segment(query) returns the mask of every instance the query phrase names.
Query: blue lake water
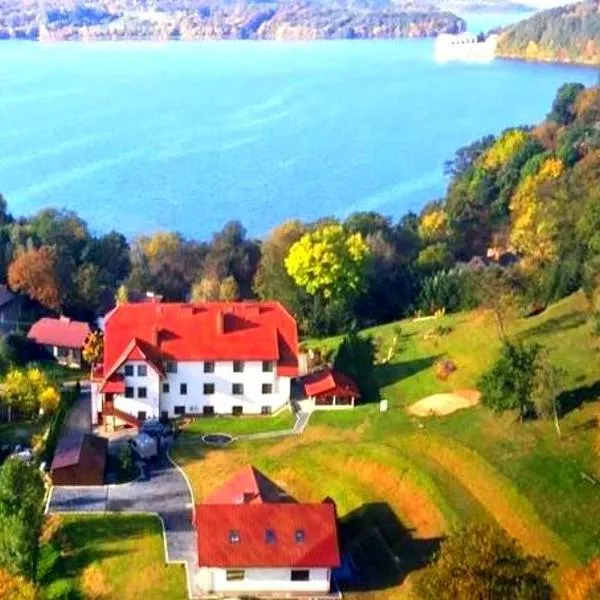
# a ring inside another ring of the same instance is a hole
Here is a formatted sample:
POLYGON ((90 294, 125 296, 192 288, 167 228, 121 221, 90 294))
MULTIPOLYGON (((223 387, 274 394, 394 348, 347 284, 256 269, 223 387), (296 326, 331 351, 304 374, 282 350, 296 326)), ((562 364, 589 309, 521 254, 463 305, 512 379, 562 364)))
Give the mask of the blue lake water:
POLYGON ((534 123, 546 114, 558 86, 567 81, 595 82, 598 74, 592 69, 498 61, 487 65, 434 63, 431 40, 298 43, 238 42, 147 44, 68 44, 44 45, 21 42, 0 42, 0 188, 14 214, 27 214, 49 205, 77 210, 97 232, 116 228, 129 235, 161 229, 178 230, 189 236, 207 237, 231 218, 241 219, 252 235, 260 235, 287 218, 313 219, 327 215, 344 216, 356 210, 376 210, 397 217, 443 194, 446 184, 442 165, 460 147, 488 133, 497 133, 507 126, 534 123))

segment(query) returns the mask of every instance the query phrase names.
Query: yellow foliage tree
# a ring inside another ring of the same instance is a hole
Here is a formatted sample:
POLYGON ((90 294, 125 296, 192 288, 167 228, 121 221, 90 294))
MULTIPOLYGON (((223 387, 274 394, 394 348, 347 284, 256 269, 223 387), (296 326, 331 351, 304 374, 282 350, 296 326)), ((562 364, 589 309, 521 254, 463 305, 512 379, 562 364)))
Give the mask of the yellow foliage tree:
POLYGON ((587 565, 582 567, 570 569, 563 574, 561 600, 596 600, 600 599, 600 558, 595 558, 587 565))
POLYGON ((33 584, 21 576, 13 575, 4 570, 0 570, 0 600, 37 600, 38 594, 33 584))
POLYGON ((364 273, 364 265, 369 252, 368 246, 360 233, 349 234, 340 224, 330 224, 321 227, 306 234, 292 245, 284 262, 287 271, 297 285, 303 288, 313 296, 321 295, 326 299, 338 299, 355 294, 361 289, 364 273))
POLYGON ((556 256, 556 239, 559 229, 560 217, 558 203, 548 196, 543 196, 540 192, 541 186, 559 178, 564 172, 564 165, 559 159, 549 158, 544 161, 536 173, 528 176, 519 184, 510 202, 510 207, 512 226, 510 238, 512 244, 524 257, 524 266, 542 264, 551 260, 556 256))
POLYGON ((424 240, 428 242, 434 242, 442 240, 447 235, 447 214, 442 210, 432 210, 421 217, 418 228, 419 236, 424 240))
POLYGON ((46 413, 50 413, 57 409, 59 398, 59 392, 57 388, 39 368, 31 367, 25 370, 12 369, 7 373, 2 383, 1 389, 2 396, 11 410, 16 409, 23 415, 29 417, 35 417, 41 409, 46 413))
POLYGON ((529 138, 529 134, 522 130, 514 129, 506 132, 486 151, 482 157, 482 166, 488 170, 499 168, 509 162, 525 145, 529 138))
POLYGON ((98 330, 92 332, 87 336, 82 353, 84 360, 90 365, 95 365, 100 363, 103 360, 104 342, 102 331, 98 330))

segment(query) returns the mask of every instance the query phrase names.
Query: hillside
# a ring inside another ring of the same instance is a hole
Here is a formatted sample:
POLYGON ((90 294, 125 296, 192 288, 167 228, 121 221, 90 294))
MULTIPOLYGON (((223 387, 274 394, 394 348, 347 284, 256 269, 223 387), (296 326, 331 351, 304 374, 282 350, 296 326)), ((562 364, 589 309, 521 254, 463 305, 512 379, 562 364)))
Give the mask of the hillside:
POLYGON ((600 64, 600 3, 596 0, 587 2, 573 4, 540 12, 525 20, 520 22, 504 31, 500 38, 497 50, 499 56, 507 58, 516 58, 537 61, 588 64, 600 64))
POLYGON ((260 39, 283 40, 397 38, 430 37, 442 33, 457 33, 465 30, 465 21, 450 13, 438 11, 432 8, 410 9, 392 5, 322 3, 317 1, 276 1, 239 3, 225 2, 216 5, 200 0, 192 0, 147 2, 143 0, 133 3, 122 0, 111 2, 85 0, 75 3, 53 0, 46 3, 42 12, 35 3, 18 3, 13 0, 0 0, 0 39, 22 39, 50 41, 77 40, 155 40, 260 39))

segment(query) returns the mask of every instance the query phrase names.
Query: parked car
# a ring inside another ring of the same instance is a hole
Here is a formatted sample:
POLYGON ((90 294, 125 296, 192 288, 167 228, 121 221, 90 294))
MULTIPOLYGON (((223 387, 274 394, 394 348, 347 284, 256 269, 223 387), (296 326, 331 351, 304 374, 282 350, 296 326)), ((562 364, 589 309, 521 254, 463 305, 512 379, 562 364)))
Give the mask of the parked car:
POLYGON ((158 441, 153 437, 146 433, 141 433, 128 441, 133 452, 142 460, 150 460, 154 458, 158 455, 158 441))

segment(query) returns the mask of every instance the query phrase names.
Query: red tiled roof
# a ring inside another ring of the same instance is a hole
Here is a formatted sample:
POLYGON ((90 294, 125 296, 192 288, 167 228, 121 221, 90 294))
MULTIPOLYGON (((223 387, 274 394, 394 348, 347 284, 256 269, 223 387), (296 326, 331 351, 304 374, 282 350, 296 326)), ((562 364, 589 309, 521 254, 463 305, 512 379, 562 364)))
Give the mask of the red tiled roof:
POLYGON ((300 568, 323 567, 332 568, 340 566, 340 559, 335 506, 331 504, 268 503, 264 504, 218 505, 198 505, 196 509, 196 521, 199 565, 215 567, 276 567, 300 568), (240 539, 237 543, 230 542, 230 532, 236 532, 240 539), (274 542, 268 543, 266 539, 267 529, 274 533, 274 542), (296 533, 301 531, 304 539, 297 541, 296 533))
POLYGON ((303 382, 306 395, 310 397, 319 396, 325 396, 352 397, 359 398, 361 395, 357 385, 351 378, 339 372, 329 368, 325 368, 304 378, 303 382))
POLYGON ((119 305, 105 317, 104 373, 107 377, 118 368, 127 357, 125 353, 135 338, 139 348, 158 365, 163 360, 191 361, 196 360, 264 360, 276 361, 278 374, 286 376, 296 376, 298 371, 298 347, 296 321, 278 302, 241 302, 223 303, 215 302, 195 304, 169 303, 128 303, 119 305))
POLYGON ((28 333, 27 337, 39 344, 71 348, 82 348, 90 331, 89 325, 84 322, 74 321, 64 317, 54 318, 44 317, 33 324, 28 333))
POLYGON ((263 474, 252 466, 247 466, 238 472, 225 484, 215 490, 201 502, 205 504, 260 504, 267 503, 296 502, 285 491, 263 474))
POLYGON ((116 373, 108 378, 101 387, 100 390, 101 393, 108 393, 123 394, 125 391, 125 386, 124 379, 123 375, 116 373))

